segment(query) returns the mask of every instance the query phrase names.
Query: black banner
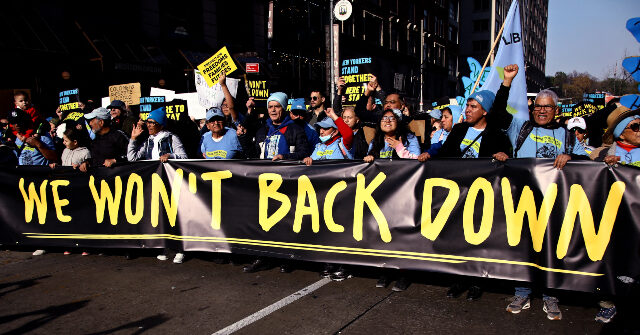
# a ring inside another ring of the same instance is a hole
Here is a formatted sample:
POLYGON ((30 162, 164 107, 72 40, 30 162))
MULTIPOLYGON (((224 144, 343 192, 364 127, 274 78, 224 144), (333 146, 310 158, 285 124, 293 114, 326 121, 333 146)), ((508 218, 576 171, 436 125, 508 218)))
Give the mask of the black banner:
POLYGON ((315 162, 311 168, 294 162, 176 160, 165 164, 148 161, 107 168, 99 168, 83 173, 68 168, 22 167, 0 170, 1 243, 39 247, 58 246, 137 248, 169 247, 189 251, 231 252, 301 260, 429 271, 531 282, 541 286, 571 290, 616 292, 616 276, 637 276, 640 272, 640 243, 639 224, 633 219, 640 212, 640 194, 637 184, 638 170, 630 167, 607 168, 604 164, 587 161, 571 161, 561 172, 553 168, 553 160, 516 159, 502 163, 478 159, 474 160, 441 160, 424 163, 402 160, 367 163, 348 161, 315 162))

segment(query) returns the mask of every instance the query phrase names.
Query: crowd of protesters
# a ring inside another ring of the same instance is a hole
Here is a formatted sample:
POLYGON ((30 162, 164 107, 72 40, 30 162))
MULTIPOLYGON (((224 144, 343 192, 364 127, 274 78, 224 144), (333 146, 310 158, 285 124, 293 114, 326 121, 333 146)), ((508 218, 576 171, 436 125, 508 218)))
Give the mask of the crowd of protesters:
MULTIPOLYGON (((373 75, 361 99, 353 106, 343 108, 344 81, 339 78, 333 106, 329 107, 329 98, 319 90, 310 92, 308 109, 304 98, 293 99, 288 112, 289 100, 287 94, 279 92, 272 93, 267 100, 266 113, 259 112, 252 97, 246 102, 247 114, 240 113, 222 75, 219 81, 225 98, 221 106, 209 108, 203 123, 198 120, 169 120, 163 108, 153 109, 143 121, 122 101, 114 100, 105 108, 81 104, 81 109, 69 111, 56 110, 56 116, 46 118, 30 104, 27 92, 17 92, 14 96, 15 107, 2 121, 0 156, 2 165, 27 165, 70 166, 84 172, 93 167, 111 167, 115 164, 140 160, 158 160, 162 162, 183 158, 297 160, 309 166, 318 160, 337 159, 361 160, 371 162, 377 159, 414 159, 424 162, 440 158, 492 158, 500 162, 515 158, 552 158, 556 169, 563 169, 569 160, 597 160, 613 166, 620 164, 640 167, 640 110, 631 111, 613 100, 593 115, 568 119, 558 118, 558 96, 551 90, 540 91, 530 107, 530 120, 522 120, 512 116, 506 109, 511 83, 520 70, 516 64, 504 67, 504 81, 496 94, 486 90, 475 92, 469 96, 465 106, 450 105, 427 113, 425 134, 414 134, 408 125, 417 115, 411 112, 400 93, 385 93, 373 75), (367 142, 363 124, 374 125, 373 138, 367 142)), ((456 298, 466 291, 468 300, 479 299, 483 291, 476 282, 462 278, 446 294, 456 298)), ((531 287, 517 287, 513 298, 506 310, 516 314, 530 307, 531 287)), ((407 274, 401 271, 386 271, 375 286, 386 287, 396 278, 395 291, 405 290, 410 284, 407 274)), ((559 320, 562 316, 557 299, 544 291, 543 308, 550 320, 559 320)), ((326 264, 322 275, 339 281, 350 277, 348 269, 340 264, 326 264)), ((602 299, 596 321, 607 323, 616 315, 616 306, 608 299, 602 299)), ((259 258, 243 268, 246 273, 268 269, 273 260, 259 258)), ((185 257, 183 251, 177 251, 174 262, 181 263, 185 257)), ((291 264, 281 263, 281 272, 291 272, 291 264)), ((166 249, 157 259, 164 260, 168 258, 166 249)), ((37 250, 33 255, 41 255, 45 250, 37 250)))

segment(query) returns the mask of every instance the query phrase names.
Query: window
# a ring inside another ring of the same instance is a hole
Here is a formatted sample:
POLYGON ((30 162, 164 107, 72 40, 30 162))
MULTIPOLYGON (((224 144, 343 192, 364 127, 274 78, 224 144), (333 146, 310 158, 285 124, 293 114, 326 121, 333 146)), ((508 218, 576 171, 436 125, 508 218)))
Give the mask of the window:
POLYGON ((484 19, 480 20, 474 20, 473 23, 473 32, 485 32, 489 31, 489 20, 487 19, 484 19))
POLYGON ((489 50, 489 41, 487 40, 476 40, 472 42, 473 52, 485 52, 489 50))
POLYGON ((486 11, 490 9, 490 0, 474 0, 474 12, 479 12, 486 11))
POLYGON ((383 45, 383 18, 373 14, 369 12, 365 11, 364 14, 364 40, 370 43, 381 46, 383 45))
POLYGON ((458 22, 458 4, 456 0, 451 0, 449 4, 449 16, 450 20, 454 22, 458 22))

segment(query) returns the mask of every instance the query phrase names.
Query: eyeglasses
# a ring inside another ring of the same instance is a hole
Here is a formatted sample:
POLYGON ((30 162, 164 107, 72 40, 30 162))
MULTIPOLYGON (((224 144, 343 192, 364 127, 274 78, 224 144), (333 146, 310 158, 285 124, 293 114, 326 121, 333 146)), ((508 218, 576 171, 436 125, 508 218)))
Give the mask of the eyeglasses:
POLYGON ((389 122, 395 122, 396 120, 394 116, 385 116, 381 118, 381 121, 386 122, 384 121, 389 122))
POLYGON ((156 126, 160 124, 159 123, 155 121, 151 120, 146 120, 146 122, 148 125, 152 125, 156 126))
POLYGON ((551 105, 535 105, 534 108, 534 110, 538 111, 542 110, 547 111, 552 111, 555 106, 551 105))
POLYGON ((319 100, 319 97, 317 96, 312 96, 311 95, 310 100, 316 101, 314 100, 319 100))
POLYGON ((640 130, 640 123, 633 123, 624 129, 629 129, 633 131, 634 132, 639 132, 640 130))

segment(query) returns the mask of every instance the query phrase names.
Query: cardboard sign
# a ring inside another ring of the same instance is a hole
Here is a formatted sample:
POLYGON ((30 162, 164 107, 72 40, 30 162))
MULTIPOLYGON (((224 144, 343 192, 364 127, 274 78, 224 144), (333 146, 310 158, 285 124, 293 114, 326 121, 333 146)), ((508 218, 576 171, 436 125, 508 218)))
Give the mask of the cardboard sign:
POLYGON ((67 90, 59 92, 59 107, 61 111, 67 111, 80 108, 79 105, 80 100, 79 99, 79 91, 76 87, 76 89, 67 90))
POLYGON ((148 97, 141 97, 140 100, 139 111, 141 119, 145 120, 148 118, 148 114, 152 111, 158 108, 162 107, 165 102, 165 97, 161 96, 152 96, 148 97))
POLYGON ((141 94, 141 83, 128 83, 130 84, 113 85, 109 87, 109 95, 110 101, 116 100, 120 100, 124 102, 129 106, 134 105, 138 105, 140 100, 141 94))
POLYGON ((223 47, 211 57, 204 62, 197 66, 198 69, 208 85, 212 87, 216 84, 222 71, 225 70, 227 75, 231 73, 237 69, 236 65, 228 52, 226 47, 223 47))
MULTIPOLYGON (((199 104, 206 109, 213 107, 220 107, 224 99, 224 94, 220 85, 217 85, 212 87, 207 84, 206 79, 199 71, 195 70, 195 78, 196 90, 198 94, 199 104)), ((231 95, 235 98, 237 93, 238 83, 241 80, 227 77, 225 81, 231 95)))
POLYGON ((247 73, 259 73, 259 63, 246 63, 246 67, 245 69, 247 73))
POLYGON ((343 94, 346 98, 346 102, 343 102, 343 106, 354 106, 366 90, 367 84, 370 81, 372 73, 372 57, 366 57, 364 58, 346 59, 341 61, 341 65, 340 76, 342 76, 346 84, 343 94))

